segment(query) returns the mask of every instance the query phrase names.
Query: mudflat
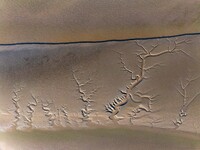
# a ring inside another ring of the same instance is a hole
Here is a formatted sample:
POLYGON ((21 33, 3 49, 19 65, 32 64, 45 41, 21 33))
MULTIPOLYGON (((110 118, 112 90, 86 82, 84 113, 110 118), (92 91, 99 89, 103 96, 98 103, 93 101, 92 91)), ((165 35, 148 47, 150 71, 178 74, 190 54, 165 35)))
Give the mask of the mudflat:
POLYGON ((167 150, 198 150, 200 147, 200 136, 198 135, 184 132, 159 129, 154 128, 138 127, 130 128, 119 127, 115 128, 100 128, 92 129, 70 130, 61 130, 51 131, 33 130, 29 132, 23 131, 13 131, 5 133, 0 133, 0 150, 14 150, 18 149, 23 150, 32 150, 36 149, 41 150, 52 150, 57 149, 62 150, 66 149, 71 150, 99 150, 103 149, 108 150, 120 150, 124 149, 129 150, 156 150, 160 149, 167 150))

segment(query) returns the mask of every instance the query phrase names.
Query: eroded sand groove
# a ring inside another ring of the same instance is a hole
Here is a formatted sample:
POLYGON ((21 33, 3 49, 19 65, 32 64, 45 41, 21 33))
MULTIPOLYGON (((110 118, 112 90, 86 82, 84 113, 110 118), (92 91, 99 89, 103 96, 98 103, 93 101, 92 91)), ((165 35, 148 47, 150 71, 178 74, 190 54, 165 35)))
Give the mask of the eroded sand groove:
POLYGON ((200 129, 199 111, 198 106, 200 106, 200 60, 199 43, 200 39, 199 35, 187 35, 178 37, 149 39, 143 40, 135 40, 120 42, 92 43, 86 43, 63 45, 37 45, 32 44, 0 47, 0 107, 0 124, 2 129, 31 129, 38 128, 46 129, 69 128, 104 126, 117 125, 140 125, 163 128, 170 128, 199 133, 200 129))

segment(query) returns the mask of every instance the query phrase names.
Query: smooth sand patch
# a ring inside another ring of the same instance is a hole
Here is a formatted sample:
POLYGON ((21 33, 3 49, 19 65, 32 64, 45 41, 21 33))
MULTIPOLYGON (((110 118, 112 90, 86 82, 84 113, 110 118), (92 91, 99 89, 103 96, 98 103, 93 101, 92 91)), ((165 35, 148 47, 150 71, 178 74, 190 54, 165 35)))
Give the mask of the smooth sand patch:
POLYGON ((0 146, 1 150, 35 150, 33 149, 42 150, 51 150, 55 149, 59 150, 63 149, 72 150, 102 150, 100 149, 109 150, 123 150, 121 149, 130 150, 160 150, 158 149, 167 150, 196 150, 200 148, 200 136, 198 135, 177 131, 158 129, 152 128, 136 127, 131 129, 129 128, 107 128, 89 129, 71 130, 49 131, 36 130, 31 132, 17 131, 9 132, 0 134, 0 146))

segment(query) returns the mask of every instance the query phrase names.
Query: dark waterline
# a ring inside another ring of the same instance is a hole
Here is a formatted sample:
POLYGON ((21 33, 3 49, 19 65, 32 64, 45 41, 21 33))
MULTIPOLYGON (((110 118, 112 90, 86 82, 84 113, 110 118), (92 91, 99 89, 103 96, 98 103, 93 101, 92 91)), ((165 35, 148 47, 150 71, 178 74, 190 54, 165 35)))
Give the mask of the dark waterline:
POLYGON ((174 35, 165 36, 151 37, 134 38, 122 39, 113 39, 107 40, 91 41, 82 41, 66 42, 21 42, 17 43, 19 42, 13 43, 0 43, 0 46, 8 46, 25 45, 60 45, 77 44, 82 44, 86 43, 84 44, 100 43, 117 42, 123 42, 137 40, 147 40, 156 39, 173 38, 178 37, 185 36, 200 35, 200 32, 196 32, 192 33, 186 33, 174 35))

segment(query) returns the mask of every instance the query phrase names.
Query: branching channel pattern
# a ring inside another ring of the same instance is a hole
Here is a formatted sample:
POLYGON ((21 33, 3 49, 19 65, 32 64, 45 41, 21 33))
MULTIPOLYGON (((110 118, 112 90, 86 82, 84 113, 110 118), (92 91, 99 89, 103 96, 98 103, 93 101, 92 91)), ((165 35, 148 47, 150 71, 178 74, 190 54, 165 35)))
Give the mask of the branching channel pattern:
POLYGON ((14 89, 13 92, 12 102, 14 106, 14 118, 15 118, 12 125, 13 126, 16 128, 17 128, 19 122, 21 117, 20 109, 19 100, 20 102, 19 93, 21 92, 22 88, 18 88, 20 89, 14 89))
POLYGON ((182 104, 180 109, 178 119, 177 117, 175 121, 173 121, 173 122, 175 126, 175 129, 179 128, 183 123, 184 119, 187 115, 187 111, 190 105, 196 100, 199 95, 200 97, 200 92, 197 93, 192 97, 188 95, 188 90, 191 83, 192 85, 192 82, 195 82, 198 78, 199 80, 200 76, 196 77, 191 77, 191 75, 189 75, 185 80, 181 79, 180 80, 180 88, 177 88, 178 93, 179 93, 182 98, 183 99, 182 104))
POLYGON ((97 92, 97 88, 93 89, 89 94, 85 92, 87 91, 82 88, 88 84, 91 84, 91 80, 90 78, 86 81, 82 83, 78 77, 77 76, 76 74, 77 70, 76 72, 73 68, 72 70, 72 73, 74 81, 76 82, 77 88, 78 91, 80 95, 80 99, 84 104, 84 108, 81 109, 82 121, 86 121, 86 122, 90 121, 90 114, 96 110, 92 109, 91 105, 94 101, 92 100, 92 96, 97 92))
MULTIPOLYGON (((107 112, 111 113, 112 114, 108 117, 113 121, 118 120, 118 117, 116 116, 119 112, 120 111, 120 107, 126 104, 129 100, 130 99, 134 102, 138 102, 136 101, 135 101, 133 96, 130 92, 135 88, 145 79, 146 79, 146 72, 161 65, 160 63, 157 63, 151 66, 150 67, 147 63, 147 59, 151 58, 155 58, 166 54, 171 54, 179 52, 181 52, 189 56, 186 52, 179 48, 179 45, 184 43, 187 44, 191 42, 187 39, 183 40, 178 40, 178 38, 173 39, 175 40, 169 39, 166 40, 169 42, 169 46, 164 50, 159 50, 159 52, 155 51, 159 46, 159 44, 160 40, 158 38, 155 44, 151 45, 151 49, 147 49, 140 41, 135 41, 136 45, 139 47, 141 52, 135 55, 139 58, 140 65, 138 65, 140 71, 134 74, 134 71, 133 71, 127 67, 123 57, 124 53, 114 51, 119 55, 120 61, 123 71, 125 71, 131 74, 131 79, 130 84, 126 86, 126 90, 124 91, 120 91, 122 95, 122 96, 116 98, 111 102, 105 105, 105 108, 107 112)), ((139 105, 137 109, 136 108, 135 113, 137 113, 141 111, 145 111, 147 112, 151 111, 152 98, 151 96, 143 95, 140 93, 136 93, 136 95, 141 97, 142 98, 146 97, 145 98, 149 99, 149 103, 148 107, 144 107, 143 105, 139 105)))
POLYGON ((33 98, 33 102, 28 102, 27 109, 27 114, 29 115, 25 116, 24 115, 25 123, 26 123, 28 127, 32 128, 33 119, 32 121, 33 117, 33 113, 35 112, 35 108, 38 104, 38 101, 36 97, 32 94, 31 95, 32 100, 33 98))
POLYGON ((52 126, 56 126, 56 120, 57 116, 56 118, 56 113, 51 110, 51 106, 49 105, 54 105, 53 101, 51 102, 48 101, 44 102, 42 100, 42 109, 45 114, 45 115, 48 119, 48 122, 49 126, 54 127, 52 126))

